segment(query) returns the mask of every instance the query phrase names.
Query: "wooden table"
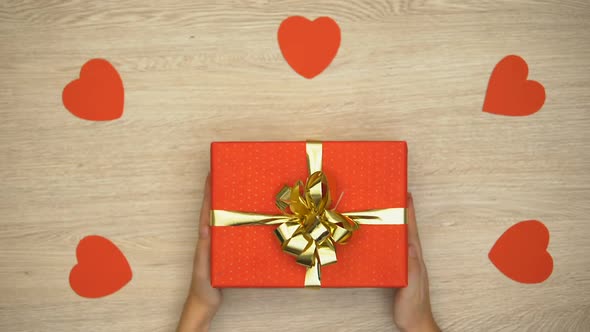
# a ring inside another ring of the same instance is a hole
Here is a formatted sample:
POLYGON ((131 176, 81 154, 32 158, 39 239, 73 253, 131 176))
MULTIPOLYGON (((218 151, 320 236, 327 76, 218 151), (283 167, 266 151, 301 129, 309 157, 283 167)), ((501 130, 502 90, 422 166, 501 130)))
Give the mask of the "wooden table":
MULTIPOLYGON (((209 142, 220 140, 407 140, 409 145, 409 188, 414 194, 436 318, 445 331, 590 331, 590 148, 590 3, 584 0, 507 1, 260 1, 103 1, 14 1, 0 4, 0 216, 0 331, 171 331, 175 327, 188 286, 204 180, 209 168, 209 142), (310 81, 299 76, 285 63, 276 41, 278 24, 289 15, 330 16, 340 24, 343 42, 334 63, 323 73, 310 81), (516 222, 529 219, 543 220, 551 232, 550 250, 556 266, 547 282, 535 285, 519 284, 505 277, 487 260, 488 251, 503 231, 516 222), (73 117, 62 105, 62 88, 79 74, 81 64, 97 56, 110 60, 121 73, 125 87, 125 114, 113 122, 90 122, 73 117), (99 233, 115 242, 126 255, 134 271, 133 280, 120 291, 103 299, 79 298, 69 287, 67 274, 76 262, 75 248, 82 236, 99 233), (481 112, 489 75, 495 64, 507 54, 519 54, 529 63, 530 77, 544 84, 548 97, 542 110, 529 117, 504 117, 481 112)), ((224 303, 212 331, 392 331, 392 289, 267 290, 233 289, 224 291, 224 303)))

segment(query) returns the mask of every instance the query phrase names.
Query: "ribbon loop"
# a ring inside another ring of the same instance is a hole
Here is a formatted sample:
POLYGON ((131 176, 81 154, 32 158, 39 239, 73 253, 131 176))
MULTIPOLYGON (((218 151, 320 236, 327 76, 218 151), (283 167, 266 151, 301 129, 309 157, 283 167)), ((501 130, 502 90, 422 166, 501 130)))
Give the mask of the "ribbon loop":
MULTIPOLYGON (((304 187, 301 181, 296 182, 292 187, 284 187, 277 196, 276 204, 290 221, 280 225, 275 232, 281 243, 283 250, 297 257, 296 262, 314 270, 313 279, 320 280, 319 265, 325 265, 337 262, 335 243, 344 244, 359 226, 358 222, 332 209, 328 209, 331 204, 330 193, 326 176, 322 171, 315 171, 307 179, 304 187), (289 202, 285 201, 285 197, 289 197, 289 202)), ((306 279, 306 286, 319 286, 319 284, 308 284, 309 279, 306 279)))

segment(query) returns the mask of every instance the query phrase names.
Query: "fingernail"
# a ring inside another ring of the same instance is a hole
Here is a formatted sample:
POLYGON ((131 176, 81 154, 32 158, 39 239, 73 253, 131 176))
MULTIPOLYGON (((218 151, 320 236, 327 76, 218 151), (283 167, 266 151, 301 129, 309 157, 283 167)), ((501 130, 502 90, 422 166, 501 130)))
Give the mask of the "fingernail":
POLYGON ((408 253, 409 257, 415 258, 417 257, 417 253, 416 249, 414 245, 410 244, 408 248, 408 253))
POLYGON ((408 200, 412 200, 413 199, 412 194, 413 193, 409 192, 407 194, 407 198, 408 200))

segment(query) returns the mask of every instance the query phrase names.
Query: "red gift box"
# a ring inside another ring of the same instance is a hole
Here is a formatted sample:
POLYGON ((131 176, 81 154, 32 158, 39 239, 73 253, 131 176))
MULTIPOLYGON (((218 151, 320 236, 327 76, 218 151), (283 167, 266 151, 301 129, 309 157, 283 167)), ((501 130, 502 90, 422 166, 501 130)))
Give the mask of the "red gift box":
MULTIPOLYGON (((282 187, 304 180, 309 176, 306 142, 214 142, 211 146, 211 160, 212 210, 234 211, 274 215, 282 214, 275 204, 275 197, 282 187)), ((336 201, 340 198, 336 210, 340 212, 350 212, 392 208, 402 209, 406 207, 407 182, 407 147, 405 142, 321 142, 321 169, 328 179, 331 195, 336 201)), ((295 258, 282 250, 280 242, 274 232, 278 225, 243 225, 221 226, 213 224, 211 228, 211 282, 213 287, 304 287, 307 267, 296 263, 295 258)), ((398 224, 362 224, 352 235, 346 244, 336 244, 337 263, 321 267, 321 287, 407 287, 407 228, 403 220, 398 224)))

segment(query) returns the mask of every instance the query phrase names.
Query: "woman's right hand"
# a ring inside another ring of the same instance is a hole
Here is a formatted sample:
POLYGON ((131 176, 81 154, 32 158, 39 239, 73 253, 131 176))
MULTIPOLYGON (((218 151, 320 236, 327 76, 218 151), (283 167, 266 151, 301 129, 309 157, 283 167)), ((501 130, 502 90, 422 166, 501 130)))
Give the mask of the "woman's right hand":
POLYGON ((435 321, 432 313, 429 292, 429 285, 426 267, 423 260, 422 251, 419 238, 412 195, 408 193, 408 286, 397 290, 394 297, 394 303, 393 314, 394 322, 399 329, 404 332, 422 331, 427 332, 431 331, 435 332, 440 330, 435 321))

